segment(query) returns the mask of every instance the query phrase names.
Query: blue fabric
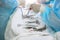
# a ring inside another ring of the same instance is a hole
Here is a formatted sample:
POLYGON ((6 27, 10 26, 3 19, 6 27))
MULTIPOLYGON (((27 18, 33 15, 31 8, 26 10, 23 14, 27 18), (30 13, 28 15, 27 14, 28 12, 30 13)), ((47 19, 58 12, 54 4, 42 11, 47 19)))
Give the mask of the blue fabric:
POLYGON ((46 6, 44 11, 41 15, 41 16, 43 20, 52 30, 56 32, 60 31, 60 0, 56 0, 53 8, 52 9, 47 6, 46 6))
POLYGON ((51 0, 50 4, 53 4, 54 6, 55 0, 51 0))
POLYGON ((59 19, 60 17, 60 0, 56 0, 54 7, 55 14, 56 14, 59 19))
POLYGON ((0 0, 0 40, 4 40, 4 35, 7 24, 8 21, 10 16, 13 12, 17 6, 17 4, 16 0, 0 0))
POLYGON ((43 4, 50 4, 52 1, 54 4, 54 0, 50 0, 47 2, 43 2, 43 4))

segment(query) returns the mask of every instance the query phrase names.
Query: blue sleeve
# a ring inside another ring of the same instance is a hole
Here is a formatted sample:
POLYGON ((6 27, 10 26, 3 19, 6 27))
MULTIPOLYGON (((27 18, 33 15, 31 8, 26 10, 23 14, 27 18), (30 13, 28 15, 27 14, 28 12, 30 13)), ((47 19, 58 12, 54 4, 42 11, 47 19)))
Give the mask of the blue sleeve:
POLYGON ((47 6, 41 16, 44 22, 52 29, 54 29, 52 30, 56 32, 60 31, 60 0, 56 0, 54 5, 53 9, 51 9, 48 7, 47 6))
POLYGON ((10 16, 13 12, 17 6, 17 1, 15 0, 0 0, 0 40, 4 40, 4 34, 6 26, 10 16))
POLYGON ((55 13, 59 19, 60 17, 60 0, 56 0, 54 5, 54 9, 53 7, 55 13))

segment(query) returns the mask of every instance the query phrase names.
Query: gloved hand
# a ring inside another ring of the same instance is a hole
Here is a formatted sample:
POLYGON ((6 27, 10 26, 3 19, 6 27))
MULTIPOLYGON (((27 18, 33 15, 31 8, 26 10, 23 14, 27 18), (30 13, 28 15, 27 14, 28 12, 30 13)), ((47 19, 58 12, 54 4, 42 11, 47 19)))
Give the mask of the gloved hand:
POLYGON ((54 36, 55 36, 55 40, 60 40, 60 31, 58 32, 56 32, 54 36))
POLYGON ((40 5, 38 4, 31 4, 30 7, 35 13, 38 13, 40 10, 40 5))

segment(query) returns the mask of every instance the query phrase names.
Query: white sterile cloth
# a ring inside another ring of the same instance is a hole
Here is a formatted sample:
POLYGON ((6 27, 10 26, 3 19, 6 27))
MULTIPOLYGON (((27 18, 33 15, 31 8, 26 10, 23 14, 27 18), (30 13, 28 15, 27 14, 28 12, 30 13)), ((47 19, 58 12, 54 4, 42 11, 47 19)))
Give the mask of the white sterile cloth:
MULTIPOLYGON (((34 31, 32 28, 31 29, 25 29, 25 27, 29 27, 28 25, 32 25, 32 27, 35 27, 35 28, 43 28, 46 25, 42 22, 41 18, 39 16, 37 16, 39 13, 36 14, 36 13, 33 12, 32 10, 29 12, 28 16, 30 16, 29 18, 22 18, 22 12, 21 12, 21 8, 18 7, 15 11, 11 17, 8 23, 7 28, 6 28, 6 32, 5 32, 5 40, 54 40, 54 38, 49 34, 46 29, 45 31, 41 32, 41 31, 34 31), (36 23, 28 23, 28 22, 32 22, 38 20, 40 24, 36 24, 36 23), (32 17, 33 19, 30 19, 30 17, 32 17), (31 15, 33 15, 31 16, 31 15)), ((23 15, 26 15, 28 13, 28 10, 24 8, 22 8, 22 11, 23 11, 23 15)))

